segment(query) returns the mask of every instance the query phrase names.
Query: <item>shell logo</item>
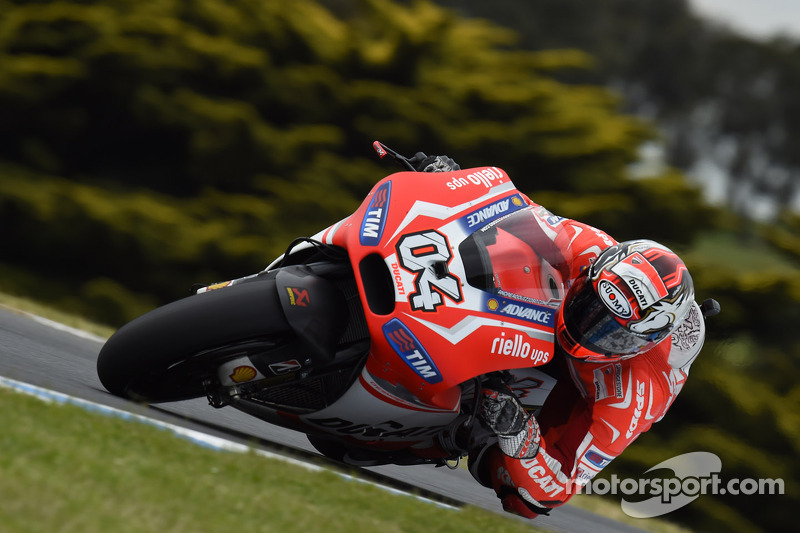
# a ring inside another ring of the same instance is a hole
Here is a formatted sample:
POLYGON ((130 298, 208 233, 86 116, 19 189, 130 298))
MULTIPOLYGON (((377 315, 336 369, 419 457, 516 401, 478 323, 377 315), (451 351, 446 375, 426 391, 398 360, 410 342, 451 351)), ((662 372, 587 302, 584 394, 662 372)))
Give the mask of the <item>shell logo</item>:
POLYGON ((209 291, 215 290, 227 287, 228 286, 233 282, 229 281, 224 281, 226 282, 222 282, 210 285, 206 287, 206 290, 209 291))
POLYGON ((255 368, 248 366, 237 366, 230 375, 230 379, 236 383, 240 383, 249 381, 253 379, 257 376, 257 371, 255 368))
POLYGON ((487 303, 488 308, 492 311, 496 311, 499 307, 499 303, 494 299, 490 299, 487 303))

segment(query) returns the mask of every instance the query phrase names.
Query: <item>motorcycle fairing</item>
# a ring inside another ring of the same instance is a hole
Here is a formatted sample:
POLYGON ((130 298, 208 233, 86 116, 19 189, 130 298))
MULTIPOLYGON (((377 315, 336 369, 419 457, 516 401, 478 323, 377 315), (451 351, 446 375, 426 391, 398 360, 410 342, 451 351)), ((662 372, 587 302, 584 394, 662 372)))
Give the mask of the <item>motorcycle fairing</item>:
POLYGON ((276 285, 282 309, 288 323, 297 336, 308 357, 314 361, 323 363, 332 361, 335 355, 336 343, 347 325, 348 314, 341 311, 346 305, 344 298, 331 282, 315 274, 305 265, 293 265, 279 270, 276 276, 276 285))
POLYGON ((332 405, 316 412, 298 417, 310 431, 316 434, 326 434, 362 446, 366 444, 375 449, 392 450, 426 442, 455 420, 460 411, 460 395, 456 388, 450 393, 450 408, 435 408, 425 405, 405 391, 384 382, 364 368, 358 380, 332 405))
MULTIPOLYGON (((536 366, 550 362, 553 352, 553 315, 558 303, 554 301, 554 293, 538 279, 545 272, 557 287, 564 287, 558 271, 535 254, 528 243, 508 235, 495 249, 513 244, 510 256, 501 261, 511 265, 504 273, 521 278, 509 283, 513 286, 524 285, 527 294, 505 290, 502 285, 474 287, 468 278, 469 265, 465 264, 458 247, 474 233, 488 231, 508 217, 529 207, 504 171, 493 166, 446 173, 396 173, 379 182, 354 214, 318 235, 321 241, 346 248, 355 272, 362 260, 371 254, 379 254, 394 291, 394 307, 388 311, 376 312, 365 304, 365 313, 372 340, 371 352, 365 370, 394 387, 402 387, 422 404, 435 408, 451 408, 446 392, 473 377, 493 371, 536 366), (524 265, 536 267, 527 272, 513 270, 524 265)), ((368 289, 357 275, 358 287, 366 304, 368 289)), ((483 247, 492 252, 490 245, 483 247)))

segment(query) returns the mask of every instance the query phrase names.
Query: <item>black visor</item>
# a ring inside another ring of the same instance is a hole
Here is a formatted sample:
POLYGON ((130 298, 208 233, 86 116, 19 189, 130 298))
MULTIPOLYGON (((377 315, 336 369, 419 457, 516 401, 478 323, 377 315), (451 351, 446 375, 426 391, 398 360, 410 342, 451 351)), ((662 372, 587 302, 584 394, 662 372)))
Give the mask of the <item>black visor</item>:
POLYGON ((648 345, 658 340, 658 333, 649 335, 640 335, 632 332, 624 327, 601 301, 588 278, 586 274, 577 279, 569 291, 563 305, 563 312, 564 324, 569 335, 583 347, 599 354, 608 355, 625 355, 639 352, 648 345))

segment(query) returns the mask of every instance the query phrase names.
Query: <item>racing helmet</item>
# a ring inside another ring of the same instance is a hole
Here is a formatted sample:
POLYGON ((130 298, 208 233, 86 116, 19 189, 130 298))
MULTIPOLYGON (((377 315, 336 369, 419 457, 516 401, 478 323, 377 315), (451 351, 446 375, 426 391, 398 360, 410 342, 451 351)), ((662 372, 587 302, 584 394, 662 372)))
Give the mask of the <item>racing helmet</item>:
POLYGON ((668 248, 651 240, 634 240, 620 243, 604 250, 569 289, 556 317, 556 332, 558 343, 572 357, 590 362, 605 362, 633 357, 654 347, 669 336, 688 314, 694 301, 694 289, 692 279, 684 262, 668 248))

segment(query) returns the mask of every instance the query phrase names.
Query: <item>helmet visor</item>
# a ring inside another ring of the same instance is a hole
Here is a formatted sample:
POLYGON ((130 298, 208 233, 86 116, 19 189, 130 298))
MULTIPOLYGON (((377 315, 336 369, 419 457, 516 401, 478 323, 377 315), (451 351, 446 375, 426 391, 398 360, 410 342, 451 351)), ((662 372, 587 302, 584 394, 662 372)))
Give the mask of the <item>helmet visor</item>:
POLYGON ((564 324, 569 335, 583 347, 599 354, 608 355, 624 355, 637 353, 650 346, 655 340, 652 335, 639 335, 625 328, 602 302, 595 291, 588 275, 578 278, 570 289, 563 305, 563 312, 564 324))

